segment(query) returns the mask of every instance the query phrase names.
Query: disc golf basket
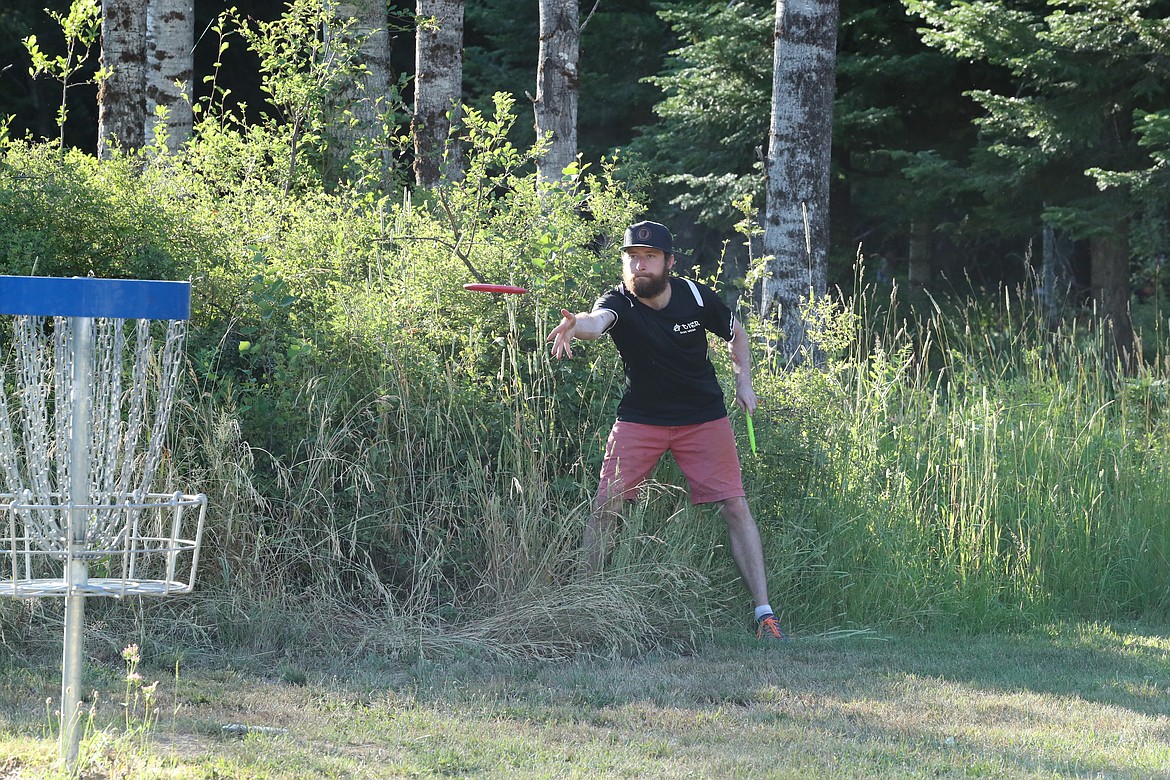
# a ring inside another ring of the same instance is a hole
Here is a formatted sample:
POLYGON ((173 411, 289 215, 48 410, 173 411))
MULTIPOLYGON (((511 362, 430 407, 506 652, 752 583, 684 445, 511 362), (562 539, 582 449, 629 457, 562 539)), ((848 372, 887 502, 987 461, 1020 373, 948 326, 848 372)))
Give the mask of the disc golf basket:
POLYGON ((156 491, 154 483, 164 462, 166 432, 182 367, 182 347, 191 304, 188 282, 0 276, 0 316, 0 342, 6 347, 0 367, 0 594, 18 598, 59 596, 65 599, 61 710, 61 754, 68 768, 76 763, 80 735, 83 632, 86 596, 176 595, 193 590, 206 509, 206 496, 156 491))

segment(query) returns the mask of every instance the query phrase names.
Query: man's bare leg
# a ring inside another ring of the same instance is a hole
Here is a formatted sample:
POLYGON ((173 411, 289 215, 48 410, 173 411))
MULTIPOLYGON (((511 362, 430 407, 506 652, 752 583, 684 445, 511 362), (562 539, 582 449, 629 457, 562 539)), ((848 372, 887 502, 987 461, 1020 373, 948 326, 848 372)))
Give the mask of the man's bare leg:
POLYGON ((769 604, 761 538, 747 501, 744 497, 733 497, 721 502, 721 514, 727 525, 732 554, 745 584, 754 601, 754 606, 760 606, 769 604))
POLYGON ((622 497, 620 494, 594 507, 585 526, 582 542, 582 546, 585 556, 585 573, 593 573, 601 570, 606 556, 612 544, 616 527, 621 516, 622 497))

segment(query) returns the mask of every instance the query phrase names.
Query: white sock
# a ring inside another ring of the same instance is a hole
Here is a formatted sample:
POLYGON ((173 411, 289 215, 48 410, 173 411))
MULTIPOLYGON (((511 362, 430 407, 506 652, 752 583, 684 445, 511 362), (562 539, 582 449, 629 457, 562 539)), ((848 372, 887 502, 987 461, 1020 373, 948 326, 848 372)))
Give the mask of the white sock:
POLYGON ((756 621, 758 622, 764 617, 770 614, 774 614, 772 608, 767 603, 756 607, 754 612, 756 621))

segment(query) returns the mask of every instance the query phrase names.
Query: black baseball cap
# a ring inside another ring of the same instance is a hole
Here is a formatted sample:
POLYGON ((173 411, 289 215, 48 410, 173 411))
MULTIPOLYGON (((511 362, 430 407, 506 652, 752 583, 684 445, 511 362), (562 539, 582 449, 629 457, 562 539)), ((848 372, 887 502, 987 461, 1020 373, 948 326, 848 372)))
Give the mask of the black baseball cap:
POLYGON ((670 230, 660 223, 649 221, 642 221, 629 226, 624 234, 622 250, 634 247, 643 247, 659 249, 667 255, 675 254, 672 247, 673 239, 670 230))

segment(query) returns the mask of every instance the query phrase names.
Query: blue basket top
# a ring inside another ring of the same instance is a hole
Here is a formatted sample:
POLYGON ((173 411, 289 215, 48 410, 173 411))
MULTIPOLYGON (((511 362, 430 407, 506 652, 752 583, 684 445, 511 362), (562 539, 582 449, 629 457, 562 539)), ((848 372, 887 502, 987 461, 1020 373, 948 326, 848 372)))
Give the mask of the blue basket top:
POLYGON ((180 281, 131 280, 84 277, 45 277, 0 275, 0 315, 82 317, 127 319, 186 320, 190 318, 190 282, 180 281))

